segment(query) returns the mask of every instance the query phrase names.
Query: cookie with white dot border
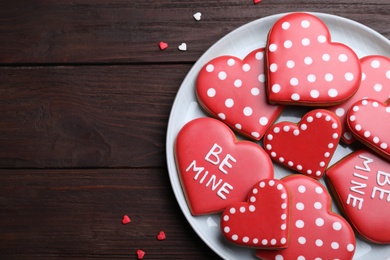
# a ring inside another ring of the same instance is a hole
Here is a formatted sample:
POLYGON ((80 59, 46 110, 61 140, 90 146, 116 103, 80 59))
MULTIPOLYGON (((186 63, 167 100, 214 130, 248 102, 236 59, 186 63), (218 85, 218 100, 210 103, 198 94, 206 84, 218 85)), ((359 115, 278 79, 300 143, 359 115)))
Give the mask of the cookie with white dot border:
POLYGON ((266 130, 275 120, 282 110, 284 106, 272 105, 268 103, 265 88, 264 55, 264 48, 260 48, 250 52, 242 61, 239 57, 225 55, 212 59, 203 66, 198 75, 196 83, 196 93, 199 102, 206 111, 214 117, 222 121, 228 125, 234 130, 253 140, 260 140, 263 136, 266 130))
POLYGON ((347 117, 347 125, 351 133, 359 140, 374 151, 381 155, 388 160, 390 160, 390 136, 389 132, 390 126, 390 105, 373 99, 364 99, 354 103, 348 112, 347 117))
POLYGON ((247 202, 239 202, 231 205, 225 209, 221 217, 221 230, 225 238, 232 243, 242 246, 260 248, 275 249, 286 248, 288 245, 288 235, 290 219, 290 197, 289 192, 286 186, 282 181, 275 179, 264 179, 254 185, 249 193, 247 202))
POLYGON ((342 125, 342 135, 341 139, 347 144, 351 144, 355 139, 351 133, 348 130, 346 126, 346 114, 353 103, 365 98, 372 98, 384 102, 390 97, 390 58, 379 55, 371 55, 361 58, 360 60, 362 71, 362 77, 360 86, 355 94, 347 101, 339 105, 327 108, 338 116, 342 125))
POLYGON ((286 121, 277 123, 268 129, 263 140, 265 150, 270 156, 272 160, 298 172, 316 179, 320 179, 323 175, 339 142, 341 131, 340 123, 337 117, 330 111, 323 109, 315 109, 305 114, 298 124, 286 121))
POLYGON ((331 211, 331 198, 325 187, 319 182, 306 176, 300 175, 291 175, 282 179, 291 193, 291 220, 289 241, 289 245, 286 249, 278 250, 268 250, 258 249, 256 255, 262 259, 283 259, 287 260, 292 259, 352 259, 356 246, 356 241, 354 233, 350 225, 345 219, 331 211))
POLYGON ((348 220, 357 232, 369 241, 380 244, 390 244, 390 227, 389 223, 390 215, 390 163, 368 149, 362 149, 350 154, 339 161, 326 172, 326 179, 329 189, 348 220))
POLYGON ((266 49, 267 89, 268 99, 272 102, 284 104, 288 104, 314 106, 327 106, 339 104, 352 96, 357 90, 360 84, 361 78, 361 69, 358 57, 351 48, 341 43, 331 41, 331 36, 329 30, 323 21, 313 15, 306 13, 294 13, 283 16, 275 23, 269 32, 266 49))

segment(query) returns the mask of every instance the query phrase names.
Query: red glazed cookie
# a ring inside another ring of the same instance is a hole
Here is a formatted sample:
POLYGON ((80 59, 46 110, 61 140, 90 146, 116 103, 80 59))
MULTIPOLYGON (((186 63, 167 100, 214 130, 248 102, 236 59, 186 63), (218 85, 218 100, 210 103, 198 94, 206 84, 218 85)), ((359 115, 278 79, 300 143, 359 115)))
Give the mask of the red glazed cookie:
POLYGON ((390 164, 370 151, 360 150, 349 155, 330 168, 326 173, 327 181, 347 218, 355 229, 364 237, 369 240, 376 243, 390 243, 390 227, 389 223, 390 215, 390 164))
POLYGON ((346 127, 346 115, 350 107, 359 100, 366 98, 372 98, 382 102, 385 102, 390 96, 390 60, 388 57, 376 55, 363 57, 360 61, 362 70, 362 80, 358 90, 349 100, 339 105, 327 108, 338 116, 343 127, 342 130, 343 133, 341 138, 345 143, 350 144, 355 140, 346 127))
POLYGON ((286 248, 288 245, 288 234, 290 219, 290 198, 289 193, 285 185, 282 181, 275 179, 265 179, 255 184, 249 193, 247 202, 238 202, 231 205, 225 209, 221 217, 221 230, 226 239, 235 244, 243 246, 272 249, 281 248, 286 248))
POLYGON ((229 127, 222 122, 212 118, 198 118, 187 123, 180 131, 177 136, 175 148, 176 161, 180 178, 190 210, 193 215, 207 214, 221 211, 234 202, 245 201, 248 193, 254 183, 266 178, 273 178, 273 168, 272 163, 265 151, 257 144, 247 141, 237 141, 234 134, 229 127))
POLYGON ((361 76, 361 70, 359 60, 356 54, 347 46, 341 43, 331 42, 331 37, 327 27, 318 17, 305 13, 293 13, 285 16, 278 20, 270 30, 268 38, 266 55, 268 78, 267 90, 269 101, 277 103, 319 106, 329 105, 341 103, 351 97, 356 91, 360 84, 361 76))
POLYGON ((390 105, 371 99, 364 99, 353 104, 347 115, 347 123, 348 127, 354 136, 370 148, 386 158, 390 161, 390 136, 389 132, 390 126, 390 105))
POLYGON ((291 220, 289 242, 288 248, 280 250, 257 250, 257 256, 263 259, 283 259, 287 260, 294 259, 352 259, 356 245, 355 237, 352 229, 346 220, 331 211, 331 199, 326 189, 317 181, 302 175, 293 175, 282 179, 289 189, 291 196, 291 220))
POLYGON ((228 124, 231 128, 252 139, 256 140, 260 140, 267 129, 281 112, 283 108, 280 106, 268 104, 265 90, 264 59, 264 49, 262 48, 253 51, 242 60, 233 56, 220 56, 208 62, 201 70, 197 78, 196 91, 198 99, 201 104, 210 114, 228 124))
POLYGON ((280 122, 274 125, 266 132, 264 140, 264 146, 266 151, 274 161, 284 165, 294 170, 311 177, 317 179, 321 178, 326 169, 329 162, 338 144, 340 137, 341 129, 339 121, 335 115, 331 112, 323 109, 319 109, 311 111, 304 115, 300 122, 296 124, 289 122, 280 122))

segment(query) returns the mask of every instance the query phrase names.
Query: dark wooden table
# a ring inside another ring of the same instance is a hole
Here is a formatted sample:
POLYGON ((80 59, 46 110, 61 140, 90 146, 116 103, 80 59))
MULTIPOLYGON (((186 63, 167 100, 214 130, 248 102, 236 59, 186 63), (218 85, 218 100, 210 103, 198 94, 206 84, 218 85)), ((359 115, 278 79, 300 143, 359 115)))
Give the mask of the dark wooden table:
POLYGON ((385 0, 264 0, 256 5, 250 0, 162 0, 156 1, 134 0, 32 0, 28 1, 2 0, 0 7, 0 259, 89 259, 96 258, 119 259, 136 259, 136 249, 143 249, 146 253, 145 259, 214 259, 218 256, 202 242, 187 222, 176 201, 169 181, 165 152, 165 138, 170 110, 180 84, 196 60, 219 39, 236 28, 256 19, 278 13, 297 11, 308 11, 329 13, 355 20, 390 38, 390 2, 385 0), (157 241, 156 234, 163 229, 168 237, 165 241, 157 241), (168 49, 160 51, 158 44, 161 40, 169 43, 168 49), (126 213, 132 222, 123 226, 120 221, 126 213), (202 13, 202 21, 197 21, 191 16, 198 11, 202 13), (187 43, 187 52, 176 49, 183 42, 187 43))

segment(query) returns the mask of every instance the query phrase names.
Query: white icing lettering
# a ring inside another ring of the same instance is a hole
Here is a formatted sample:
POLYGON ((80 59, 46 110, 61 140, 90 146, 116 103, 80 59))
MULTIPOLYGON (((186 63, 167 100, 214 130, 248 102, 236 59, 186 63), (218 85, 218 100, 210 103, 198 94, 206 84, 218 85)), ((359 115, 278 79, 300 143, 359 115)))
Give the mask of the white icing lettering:
POLYGON ((378 187, 374 187, 372 193, 371 198, 373 199, 375 198, 375 194, 378 190, 379 194, 379 199, 382 200, 384 199, 385 194, 387 194, 387 198, 386 201, 389 202, 390 202, 390 190, 388 190, 382 189, 378 187))
POLYGON ((229 190, 233 190, 233 188, 229 183, 225 182, 217 192, 217 195, 223 199, 224 199, 225 201, 226 197, 223 193, 228 194, 230 193, 229 190))
POLYGON ((370 172, 370 168, 368 164, 373 162, 374 160, 365 156, 361 155, 359 155, 359 159, 360 158, 364 160, 363 163, 364 167, 359 166, 355 166, 355 169, 361 170, 363 171, 370 172))
POLYGON ((211 189, 214 191, 220 184, 222 181, 222 179, 219 180, 217 184, 216 181, 216 176, 213 174, 210 178, 206 185, 207 188, 210 184, 211 182, 212 184, 211 189))
POLYGON ((376 180, 378 185, 381 186, 390 185, 390 173, 382 172, 383 171, 378 171, 377 174, 377 178, 376 180), (381 177, 383 177, 382 180, 381 182, 381 177))
POLYGON ((205 157, 205 160, 215 165, 218 165, 220 161, 220 159, 218 155, 222 153, 222 147, 215 143, 211 149, 210 150, 205 157), (213 156, 214 160, 210 159, 210 156, 213 156))
POLYGON ((187 167, 186 172, 187 172, 192 168, 193 171, 198 173, 194 176, 194 179, 197 180, 199 176, 203 171, 206 168, 202 167, 197 167, 196 164, 196 160, 193 160, 191 164, 187 167))
POLYGON ((362 189, 367 187, 367 184, 354 181, 353 179, 351 182, 351 183, 356 186, 354 186, 350 187, 350 190, 357 193, 364 195, 365 194, 364 191, 358 189, 362 189))
POLYGON ((362 198, 357 197, 350 194, 349 193, 347 199, 346 204, 350 205, 351 201, 352 198, 352 207, 356 207, 357 206, 357 202, 359 202, 358 207, 359 211, 361 209, 363 205, 364 199, 362 198))
POLYGON ((224 166, 226 166, 231 169, 232 167, 232 166, 229 161, 230 159, 230 161, 235 163, 236 161, 236 159, 232 156, 229 154, 227 154, 225 158, 223 160, 219 166, 219 170, 224 173, 226 174, 228 173, 224 168, 224 166))
POLYGON ((231 170, 232 166, 231 162, 235 163, 236 159, 231 155, 230 154, 226 154, 226 155, 222 161, 219 155, 221 154, 223 150, 222 147, 215 143, 207 154, 206 153, 205 160, 208 162, 212 163, 213 165, 217 165, 219 164, 218 168, 222 173, 227 174, 228 174, 228 172, 226 168, 230 168, 231 170))
POLYGON ((353 176, 366 180, 368 180, 368 176, 361 175, 357 173, 353 173, 353 176))

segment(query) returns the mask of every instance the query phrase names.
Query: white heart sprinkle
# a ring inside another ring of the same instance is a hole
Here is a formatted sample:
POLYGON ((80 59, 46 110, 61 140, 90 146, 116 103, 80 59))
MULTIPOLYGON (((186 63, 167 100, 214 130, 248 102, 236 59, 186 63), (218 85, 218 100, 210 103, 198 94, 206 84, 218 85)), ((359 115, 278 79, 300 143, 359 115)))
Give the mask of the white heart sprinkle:
POLYGON ((201 20, 201 15, 203 15, 199 12, 198 12, 193 15, 194 19, 198 21, 201 20))
POLYGON ((179 45, 178 49, 181 51, 186 51, 187 50, 187 46, 186 43, 183 43, 179 45))

